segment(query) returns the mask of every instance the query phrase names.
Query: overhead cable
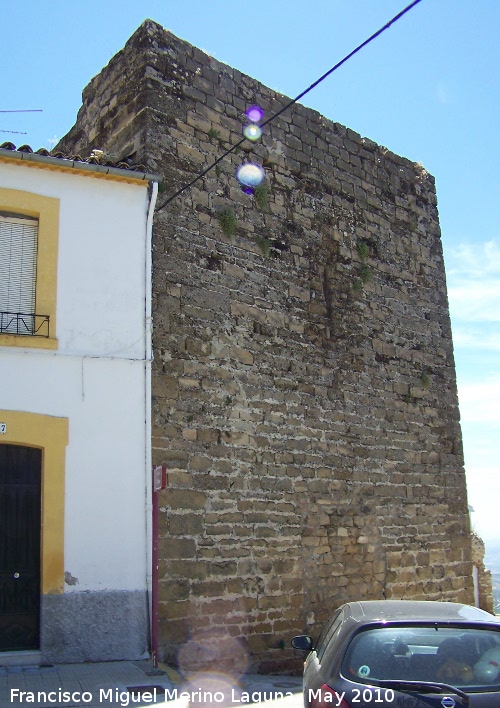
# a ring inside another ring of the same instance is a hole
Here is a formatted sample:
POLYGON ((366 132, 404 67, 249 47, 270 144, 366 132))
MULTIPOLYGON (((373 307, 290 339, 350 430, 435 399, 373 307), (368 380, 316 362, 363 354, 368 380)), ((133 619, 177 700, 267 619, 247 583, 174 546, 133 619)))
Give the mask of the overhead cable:
MULTIPOLYGON (((415 0, 413 2, 396 15, 382 27, 354 49, 306 89, 266 120, 260 124, 260 127, 264 127, 273 121, 292 106, 350 59, 356 54, 384 32, 420 2, 422 0, 415 0)), ((192 180, 184 185, 171 196, 164 201, 156 210, 158 212, 201 179, 211 170, 215 167, 226 157, 233 152, 248 139, 243 137, 216 160, 201 172, 192 180)))

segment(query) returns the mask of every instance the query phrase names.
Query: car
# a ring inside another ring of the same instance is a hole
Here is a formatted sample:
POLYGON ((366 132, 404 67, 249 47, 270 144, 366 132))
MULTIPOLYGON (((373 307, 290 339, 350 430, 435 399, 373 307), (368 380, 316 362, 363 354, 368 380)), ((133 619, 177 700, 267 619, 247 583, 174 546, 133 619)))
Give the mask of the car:
POLYGON ((324 627, 316 641, 306 634, 292 638, 292 647, 309 652, 304 663, 303 680, 304 708, 402 708, 453 708, 463 706, 474 708, 500 708, 500 619, 478 608, 458 603, 431 601, 384 600, 351 602, 341 605, 324 627))

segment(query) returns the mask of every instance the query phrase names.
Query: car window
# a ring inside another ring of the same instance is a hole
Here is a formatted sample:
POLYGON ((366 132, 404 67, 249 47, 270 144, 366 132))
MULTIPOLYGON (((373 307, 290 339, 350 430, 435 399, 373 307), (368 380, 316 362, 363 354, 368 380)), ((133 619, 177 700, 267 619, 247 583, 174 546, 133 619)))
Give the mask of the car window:
POLYGON ((433 681, 471 688, 484 687, 499 689, 500 683, 500 630, 454 627, 426 626, 408 626, 377 628, 362 631, 354 636, 346 652, 342 666, 343 676, 359 681, 388 680, 433 681))
POLYGON ((318 660, 321 661, 326 650, 332 639, 340 628, 343 620, 343 614, 342 610, 339 610, 325 627, 321 633, 317 643, 316 650, 318 660))
POLYGON ((339 609, 334 615, 323 627, 318 638, 315 643, 315 648, 317 655, 324 650, 324 645, 326 636, 329 630, 332 625, 336 620, 340 613, 339 609))

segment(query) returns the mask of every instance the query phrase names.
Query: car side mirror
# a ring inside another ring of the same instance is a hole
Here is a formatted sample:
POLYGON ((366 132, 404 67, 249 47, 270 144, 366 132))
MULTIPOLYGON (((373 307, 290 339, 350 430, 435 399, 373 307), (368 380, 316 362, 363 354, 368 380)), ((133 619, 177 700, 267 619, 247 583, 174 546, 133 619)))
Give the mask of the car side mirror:
POLYGON ((291 641, 292 647, 304 651, 311 651, 313 648, 313 641, 311 637, 307 635, 300 635, 294 637, 291 641))

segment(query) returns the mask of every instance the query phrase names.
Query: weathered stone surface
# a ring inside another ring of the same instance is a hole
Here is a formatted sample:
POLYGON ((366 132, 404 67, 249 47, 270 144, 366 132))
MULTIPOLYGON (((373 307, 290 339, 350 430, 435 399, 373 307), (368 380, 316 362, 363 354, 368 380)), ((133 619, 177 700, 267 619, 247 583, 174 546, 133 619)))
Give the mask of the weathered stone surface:
POLYGON ((484 562, 485 548, 483 541, 475 534, 472 535, 472 560, 475 568, 474 572, 475 576, 477 600, 480 607, 485 610, 494 614, 493 584, 491 572, 485 568, 484 562))
MULTIPOLYGON (((215 636, 236 638, 248 653, 253 668, 281 670, 297 665, 288 641, 294 632, 315 631, 338 604, 350 599, 417 598, 473 601, 471 546, 452 345, 434 180, 422 167, 297 104, 266 127, 262 142, 230 155, 200 181, 155 215, 153 260, 153 461, 170 466, 169 488, 161 494, 161 657, 173 659, 182 643, 215 636), (252 196, 241 193, 233 176, 236 168, 247 157, 265 166, 268 204, 260 209, 252 196), (224 235, 217 216, 222 209, 232 209, 237 219, 235 236, 224 235)), ((71 153, 96 148, 133 157, 164 177, 166 190, 158 205, 240 139, 245 106, 260 102, 268 117, 287 100, 147 21, 86 89, 76 125, 61 143, 71 153)))

